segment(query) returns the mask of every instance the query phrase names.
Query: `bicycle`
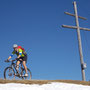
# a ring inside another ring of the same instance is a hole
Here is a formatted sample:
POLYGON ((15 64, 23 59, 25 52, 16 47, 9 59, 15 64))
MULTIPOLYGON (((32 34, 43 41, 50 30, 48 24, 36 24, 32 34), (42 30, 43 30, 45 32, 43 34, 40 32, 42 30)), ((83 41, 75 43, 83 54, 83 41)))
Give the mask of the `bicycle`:
MULTIPOLYGON (((22 64, 22 62, 20 63, 18 71, 16 68, 16 64, 15 61, 17 60, 9 60, 11 61, 7 61, 12 63, 11 64, 10 66, 5 68, 4 71, 4 79, 13 80, 14 78, 14 81, 16 77, 17 78, 27 80, 31 80, 32 76, 32 74, 29 68, 27 68, 27 70, 28 76, 25 76, 25 70, 22 64)), ((6 60, 5 62, 7 62, 6 60)))

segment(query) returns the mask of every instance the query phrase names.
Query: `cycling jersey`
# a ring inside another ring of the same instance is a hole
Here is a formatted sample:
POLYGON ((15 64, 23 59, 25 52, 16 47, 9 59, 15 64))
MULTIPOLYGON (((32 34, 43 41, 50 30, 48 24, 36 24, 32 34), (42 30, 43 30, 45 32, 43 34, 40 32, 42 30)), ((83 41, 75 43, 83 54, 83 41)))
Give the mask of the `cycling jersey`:
POLYGON ((23 57, 26 55, 23 54, 23 50, 19 48, 18 51, 16 51, 14 50, 11 55, 11 58, 15 53, 18 57, 20 54, 22 58, 23 57))

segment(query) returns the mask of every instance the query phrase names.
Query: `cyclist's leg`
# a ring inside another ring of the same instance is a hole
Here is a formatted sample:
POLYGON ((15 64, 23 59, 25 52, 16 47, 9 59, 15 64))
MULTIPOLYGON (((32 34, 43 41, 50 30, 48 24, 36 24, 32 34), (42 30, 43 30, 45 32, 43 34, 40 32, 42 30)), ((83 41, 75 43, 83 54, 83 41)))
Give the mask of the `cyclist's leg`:
POLYGON ((18 72, 20 62, 19 59, 16 64, 16 68, 18 72))
POLYGON ((27 55, 25 55, 23 59, 23 65, 26 73, 27 75, 27 68, 26 64, 27 60, 27 55))
POLYGON ((26 73, 27 75, 27 70, 26 61, 23 61, 23 65, 26 73))

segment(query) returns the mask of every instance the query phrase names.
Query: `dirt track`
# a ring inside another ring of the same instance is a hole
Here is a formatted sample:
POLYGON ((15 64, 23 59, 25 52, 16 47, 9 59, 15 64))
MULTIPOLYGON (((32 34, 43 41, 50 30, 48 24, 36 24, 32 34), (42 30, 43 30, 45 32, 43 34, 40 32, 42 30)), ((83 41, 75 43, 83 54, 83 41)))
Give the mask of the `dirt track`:
POLYGON ((89 85, 90 87, 90 81, 86 82, 88 81, 84 81, 70 80, 2 80, 1 78, 0 83, 4 84, 7 83, 16 83, 29 84, 41 84, 39 85, 43 84, 47 84, 53 82, 58 82, 71 83, 76 84, 89 85))

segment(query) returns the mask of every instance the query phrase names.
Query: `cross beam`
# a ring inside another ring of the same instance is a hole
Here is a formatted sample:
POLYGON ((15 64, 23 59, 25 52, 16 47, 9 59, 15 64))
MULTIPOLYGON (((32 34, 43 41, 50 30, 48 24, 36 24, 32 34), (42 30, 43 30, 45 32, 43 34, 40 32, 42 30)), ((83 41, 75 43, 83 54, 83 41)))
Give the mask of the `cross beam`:
MULTIPOLYGON (((67 13, 69 12, 63 12, 68 15, 76 17, 75 16, 75 14, 67 13)), ((81 16, 78 16, 78 18, 85 20, 87 20, 87 19, 81 16)))
MULTIPOLYGON (((73 26, 63 25, 61 26, 65 28, 77 29, 77 26, 73 26)), ((90 29, 86 28, 79 27, 80 30, 83 30, 90 31, 90 29)))
POLYGON ((66 28, 77 29, 78 42, 79 50, 80 58, 81 68, 82 76, 82 80, 85 81, 86 80, 85 77, 85 71, 86 65, 83 60, 82 46, 81 41, 80 30, 85 30, 90 31, 90 29, 86 28, 79 27, 79 22, 78 18, 85 20, 86 20, 86 18, 79 16, 78 15, 77 8, 76 1, 74 1, 74 12, 76 13, 72 14, 67 12, 64 13, 71 16, 74 16, 76 21, 76 26, 74 26, 62 25, 62 27, 66 28))

